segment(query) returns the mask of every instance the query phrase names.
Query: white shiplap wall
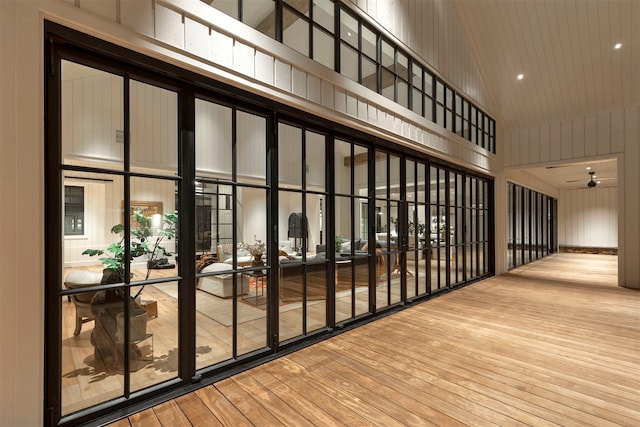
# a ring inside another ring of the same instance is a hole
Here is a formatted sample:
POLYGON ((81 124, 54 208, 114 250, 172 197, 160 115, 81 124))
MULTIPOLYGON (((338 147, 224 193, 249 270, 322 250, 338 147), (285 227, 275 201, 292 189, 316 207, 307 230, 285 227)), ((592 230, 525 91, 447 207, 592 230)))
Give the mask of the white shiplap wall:
POLYGON ((562 190, 559 202, 559 245, 564 246, 618 248, 618 187, 600 188, 590 189, 562 190))

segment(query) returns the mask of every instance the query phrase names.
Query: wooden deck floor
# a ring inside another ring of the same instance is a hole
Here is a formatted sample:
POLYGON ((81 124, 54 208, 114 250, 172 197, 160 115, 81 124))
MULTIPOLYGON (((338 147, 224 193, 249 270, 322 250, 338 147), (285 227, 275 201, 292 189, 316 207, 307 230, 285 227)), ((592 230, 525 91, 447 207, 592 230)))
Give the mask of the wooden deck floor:
POLYGON ((616 256, 558 254, 501 276, 489 279, 379 320, 119 421, 112 426, 167 426, 362 425, 529 426, 640 426, 640 292, 616 286, 616 256))

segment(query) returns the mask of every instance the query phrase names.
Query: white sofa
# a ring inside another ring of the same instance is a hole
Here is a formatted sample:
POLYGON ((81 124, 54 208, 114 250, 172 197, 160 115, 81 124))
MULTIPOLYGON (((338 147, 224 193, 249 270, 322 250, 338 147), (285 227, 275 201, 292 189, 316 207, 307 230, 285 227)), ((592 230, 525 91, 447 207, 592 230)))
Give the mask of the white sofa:
MULTIPOLYGON (((218 244, 217 247, 217 252, 218 262, 222 263, 233 264, 233 244, 218 244)), ((236 248, 237 258, 237 266, 246 266, 251 265, 253 258, 248 251, 244 249, 238 244, 236 248)))
MULTIPOLYGON (((233 296, 233 273, 224 273, 215 275, 202 277, 199 278, 197 284, 197 288, 213 295, 224 298, 228 298, 233 296)), ((229 271, 232 267, 230 264, 220 262, 207 265, 199 273, 212 273, 224 271, 229 271)), ((242 295, 241 282, 240 277, 238 277, 237 283, 238 295, 242 295)))

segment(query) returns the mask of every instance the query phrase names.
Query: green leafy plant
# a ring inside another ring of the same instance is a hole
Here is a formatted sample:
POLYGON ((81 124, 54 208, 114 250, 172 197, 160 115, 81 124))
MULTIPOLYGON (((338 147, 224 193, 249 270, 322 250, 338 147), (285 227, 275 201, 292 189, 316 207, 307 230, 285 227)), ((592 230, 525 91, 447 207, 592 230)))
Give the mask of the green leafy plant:
MULTIPOLYGON (((105 268, 103 273, 110 276, 109 282, 124 282, 125 272, 125 263, 141 256, 147 256, 147 272, 144 280, 148 279, 153 268, 162 257, 167 257, 172 255, 162 244, 166 240, 175 238, 178 215, 177 211, 163 214, 163 225, 154 237, 152 226, 152 218, 145 216, 140 209, 136 209, 131 217, 137 227, 132 226, 128 260, 125 253, 124 225, 116 224, 111 229, 111 234, 120 235, 120 240, 110 245, 106 250, 96 249, 87 249, 81 254, 92 256, 103 256, 99 259, 105 268)), ((143 286, 134 297, 135 298, 142 292, 143 286)))

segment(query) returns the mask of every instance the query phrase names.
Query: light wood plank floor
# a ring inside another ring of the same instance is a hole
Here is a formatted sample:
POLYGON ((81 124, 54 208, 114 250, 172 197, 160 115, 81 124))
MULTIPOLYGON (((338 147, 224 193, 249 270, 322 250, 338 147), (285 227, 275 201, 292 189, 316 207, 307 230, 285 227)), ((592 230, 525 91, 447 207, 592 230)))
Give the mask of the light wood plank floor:
POLYGON ((489 279, 376 321, 117 422, 112 426, 317 425, 390 425, 547 426, 640 426, 640 291, 616 287, 616 256, 557 254, 501 276, 489 279))

